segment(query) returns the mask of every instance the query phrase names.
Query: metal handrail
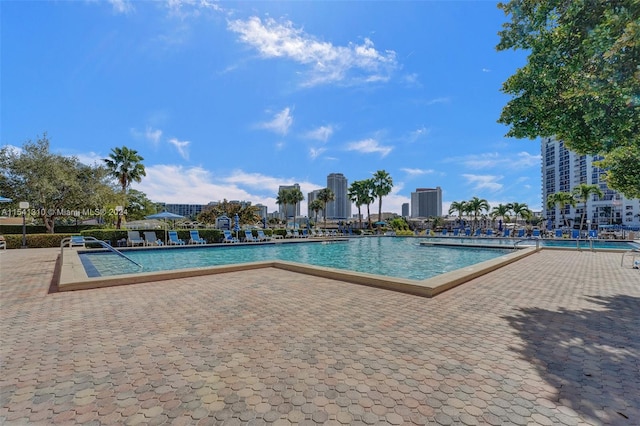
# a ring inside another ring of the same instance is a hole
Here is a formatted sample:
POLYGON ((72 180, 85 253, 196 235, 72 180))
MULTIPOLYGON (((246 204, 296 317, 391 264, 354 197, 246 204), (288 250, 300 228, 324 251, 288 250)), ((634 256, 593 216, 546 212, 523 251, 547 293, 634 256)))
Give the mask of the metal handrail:
POLYGON ((622 254, 621 262, 621 266, 625 265, 624 264, 624 260, 626 255, 630 254, 633 255, 632 262, 632 266, 634 261, 634 260, 636 257, 640 257, 640 249, 634 249, 627 251, 622 254))
MULTIPOLYGON (((140 268, 144 267, 140 264, 105 242, 101 240, 96 239, 95 237, 87 236, 82 238, 83 243, 91 242, 92 243, 96 243, 109 250, 124 258, 138 266, 140 268)), ((70 243, 73 237, 67 237, 62 239, 61 244, 61 257, 66 243, 70 243)))

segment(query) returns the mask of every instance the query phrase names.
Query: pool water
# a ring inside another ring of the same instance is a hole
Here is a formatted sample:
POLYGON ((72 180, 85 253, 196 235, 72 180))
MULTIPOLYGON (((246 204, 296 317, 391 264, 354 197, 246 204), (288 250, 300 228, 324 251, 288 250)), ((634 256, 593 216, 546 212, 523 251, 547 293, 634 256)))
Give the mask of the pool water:
POLYGON ((216 266, 252 262, 281 260, 367 273, 391 277, 421 280, 502 256, 513 252, 513 248, 433 247, 419 245, 421 239, 388 237, 368 237, 336 242, 315 242, 256 245, 230 245, 210 247, 167 248, 123 251, 126 256, 143 266, 142 269, 114 253, 108 252, 80 252, 80 257, 89 277, 118 275, 123 274, 216 266))

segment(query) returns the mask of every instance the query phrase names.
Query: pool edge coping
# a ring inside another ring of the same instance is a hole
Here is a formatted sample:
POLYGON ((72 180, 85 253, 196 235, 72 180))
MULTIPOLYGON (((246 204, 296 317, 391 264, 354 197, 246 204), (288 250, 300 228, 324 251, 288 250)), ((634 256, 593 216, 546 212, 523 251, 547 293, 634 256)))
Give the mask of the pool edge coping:
POLYGON ((57 281, 58 291, 69 291, 84 290, 185 278, 267 268, 273 268, 320 277, 426 297, 432 297, 457 286, 528 256, 540 250, 533 247, 526 247, 499 257, 422 280, 398 278, 311 265, 287 261, 265 261, 197 268, 192 268, 167 271, 146 272, 105 277, 88 277, 81 262, 77 249, 68 249, 63 257, 59 256, 58 261, 61 262, 59 275, 53 279, 57 281))

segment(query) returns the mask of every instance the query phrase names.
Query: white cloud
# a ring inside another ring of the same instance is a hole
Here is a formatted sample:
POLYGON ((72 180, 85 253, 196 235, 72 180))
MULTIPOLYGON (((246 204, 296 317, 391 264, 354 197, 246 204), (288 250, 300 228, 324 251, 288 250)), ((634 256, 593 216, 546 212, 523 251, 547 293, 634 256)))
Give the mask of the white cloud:
POLYGON ((134 9, 133 5, 130 1, 126 0, 108 0, 108 2, 112 5, 114 12, 122 14, 126 14, 133 11, 134 9))
POLYGON ((491 70, 487 68, 482 68, 482 72, 488 73, 492 71, 491 70))
POLYGON ((332 135, 334 131, 333 126, 329 125, 327 126, 321 126, 317 128, 306 133, 305 136, 306 138, 316 140, 323 142, 327 142, 327 141, 332 135))
POLYGON ((268 18, 263 21, 258 17, 254 16, 246 20, 236 20, 228 22, 228 28, 239 35, 241 41, 253 47, 265 58, 285 58, 309 67, 309 75, 304 85, 309 86, 342 81, 347 83, 388 81, 392 72, 398 67, 395 51, 378 51, 371 40, 365 37, 363 44, 350 43, 346 46, 335 46, 329 42, 320 41, 307 34, 301 29, 295 28, 291 21, 277 22, 273 18, 268 18))
POLYGON ((93 152, 89 152, 87 153, 83 153, 76 155, 77 158, 80 163, 90 166, 94 166, 97 165, 102 166, 105 164, 103 160, 107 157, 102 156, 97 153, 93 152))
POLYGON ((259 127, 273 132, 284 136, 287 134, 289 129, 293 123, 293 118, 291 114, 291 110, 288 106, 281 111, 275 115, 271 121, 260 123, 259 127))
MULTIPOLYGON (((141 182, 131 185, 136 189, 142 191, 154 202, 207 204, 212 201, 231 200, 250 201, 254 204, 262 204, 267 206, 270 213, 278 209, 275 199, 280 185, 290 185, 298 182, 305 197, 311 191, 323 187, 310 182, 300 181, 289 178, 274 177, 256 173, 247 173, 241 170, 235 170, 227 176, 214 175, 209 171, 201 167, 186 167, 175 165, 152 165, 146 167, 146 176, 141 182)), ((306 205, 304 201, 301 205, 301 211, 306 212, 306 205)))
POLYGON ((223 11, 223 8, 216 2, 208 0, 167 0, 164 4, 169 11, 171 15, 176 16, 181 19, 200 16, 201 12, 205 10, 223 11))
POLYGON ((147 127, 145 133, 145 138, 150 141, 156 145, 158 144, 162 135, 162 131, 159 129, 154 129, 150 127, 147 127))
POLYGON ((383 146, 378 143, 375 139, 370 138, 359 141, 353 142, 347 145, 347 151, 357 151, 363 153, 380 153, 383 158, 392 151, 393 147, 389 146, 383 146))
POLYGON ((487 190, 495 192, 500 190, 503 188, 503 184, 496 182, 503 178, 503 176, 485 175, 462 174, 462 178, 463 176, 471 186, 472 184, 474 190, 487 190))
POLYGON ((534 167, 539 167, 541 159, 540 154, 531 154, 527 152, 520 152, 516 154, 503 154, 495 152, 489 153, 471 155, 459 157, 454 157, 445 159, 446 162, 453 162, 462 164, 466 167, 473 169, 482 169, 498 168, 520 169, 534 167))
POLYGON ((327 150, 324 148, 310 148, 309 150, 309 154, 310 158, 314 159, 316 158, 324 152, 327 150))
POLYGON ((421 126, 421 127, 409 133, 409 142, 413 143, 414 142, 420 139, 424 138, 428 135, 429 131, 425 126, 421 126))
POLYGON ((440 104, 441 103, 447 104, 451 102, 451 99, 448 97, 438 97, 440 98, 436 98, 425 101, 425 104, 428 105, 440 104))
POLYGON ((435 173, 436 172, 432 169, 428 169, 410 168, 402 168, 399 170, 403 171, 412 177, 415 176, 420 176, 422 175, 435 173))
POLYGON ((189 153, 188 148, 191 142, 187 141, 179 141, 179 140, 175 138, 171 138, 168 142, 174 146, 177 150, 180 155, 183 159, 188 160, 189 158, 189 153))

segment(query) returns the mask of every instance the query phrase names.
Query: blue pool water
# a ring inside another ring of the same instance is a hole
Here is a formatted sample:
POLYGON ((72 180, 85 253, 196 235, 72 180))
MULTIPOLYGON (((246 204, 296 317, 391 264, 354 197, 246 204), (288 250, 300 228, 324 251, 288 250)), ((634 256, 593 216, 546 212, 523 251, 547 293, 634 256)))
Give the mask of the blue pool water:
POLYGON ((420 246, 420 238, 367 237, 338 242, 317 242, 256 245, 174 248, 167 248, 123 251, 127 256, 143 266, 142 270, 129 261, 113 253, 107 252, 87 252, 79 254, 89 276, 110 276, 129 273, 147 272, 235 264, 248 262, 281 260, 400 278, 420 280, 512 253, 513 249, 505 248, 492 249, 465 247, 432 247, 420 246))

